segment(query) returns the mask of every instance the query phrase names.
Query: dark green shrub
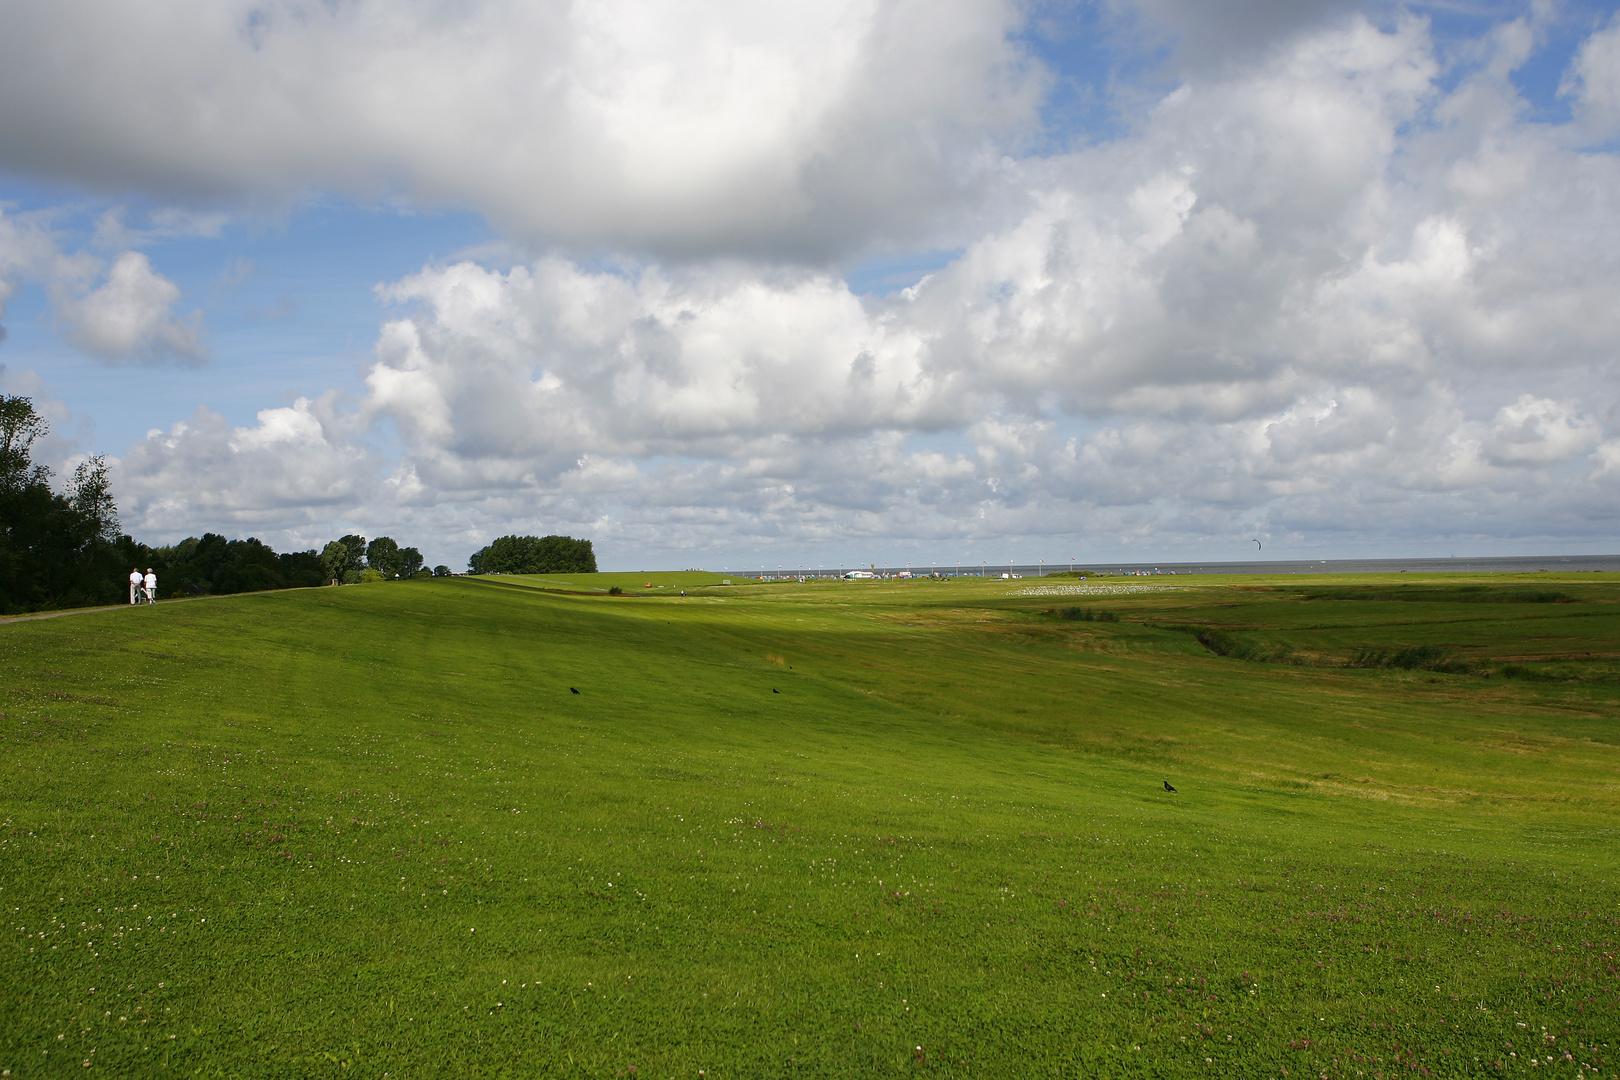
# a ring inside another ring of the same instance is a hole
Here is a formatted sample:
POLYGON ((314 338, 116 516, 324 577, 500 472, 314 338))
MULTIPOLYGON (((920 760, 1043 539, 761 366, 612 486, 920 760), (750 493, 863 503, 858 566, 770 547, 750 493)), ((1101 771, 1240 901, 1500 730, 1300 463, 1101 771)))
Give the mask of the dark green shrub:
POLYGON ((1055 614, 1059 619, 1077 621, 1119 622, 1119 617, 1116 612, 1078 607, 1066 607, 1057 610, 1055 614))
POLYGON ((1532 668, 1522 664, 1510 663, 1503 665, 1497 669, 1497 674, 1502 677, 1529 681, 1544 682, 1557 681, 1556 676, 1544 671, 1532 668))

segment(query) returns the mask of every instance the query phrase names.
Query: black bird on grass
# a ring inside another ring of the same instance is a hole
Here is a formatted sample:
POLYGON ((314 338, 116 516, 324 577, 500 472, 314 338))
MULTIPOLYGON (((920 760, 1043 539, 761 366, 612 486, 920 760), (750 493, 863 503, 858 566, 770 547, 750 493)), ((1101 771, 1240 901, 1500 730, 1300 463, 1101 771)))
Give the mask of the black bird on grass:
POLYGON ((580 691, 576 688, 570 686, 570 692, 573 694, 580 694, 580 691))
POLYGON ((1171 785, 1168 781, 1164 781, 1163 786, 1166 791, 1172 793, 1176 793, 1177 789, 1171 785))
POLYGON ((773 694, 778 694, 781 692, 777 689, 773 688, 773 694))

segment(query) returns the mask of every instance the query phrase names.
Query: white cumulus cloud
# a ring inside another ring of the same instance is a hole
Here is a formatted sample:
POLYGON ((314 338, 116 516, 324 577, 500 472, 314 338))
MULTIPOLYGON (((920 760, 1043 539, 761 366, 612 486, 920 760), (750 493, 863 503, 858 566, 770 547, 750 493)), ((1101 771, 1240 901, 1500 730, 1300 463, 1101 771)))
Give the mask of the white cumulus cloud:
POLYGON ((203 520, 217 531, 273 536, 284 543, 312 544, 331 519, 365 500, 377 488, 377 465, 352 441, 328 399, 315 402, 301 398, 290 406, 259 411, 256 426, 233 428, 218 414, 202 406, 190 419, 150 433, 115 463, 121 511, 127 528, 134 524, 157 535, 184 535, 203 520))
POLYGON ((5 316, 5 303, 22 284, 41 284, 48 292, 56 325, 66 341, 98 359, 199 362, 207 357, 200 311, 178 317, 173 309, 183 296, 174 281, 154 270, 145 253, 127 249, 116 256, 110 266, 87 250, 67 251, 49 213, 6 214, 0 206, 0 318, 5 316))
POLYGON ((1620 15, 1616 15, 1605 28, 1589 36, 1578 51, 1561 85, 1561 92, 1573 100, 1588 128, 1588 132, 1601 138, 1620 130, 1620 15))
POLYGON ((81 295, 59 295, 54 309, 69 341, 92 355, 105 359, 141 358, 198 361, 207 355, 202 339, 200 313, 177 318, 172 309, 182 296, 177 284, 153 270, 145 254, 128 250, 116 258, 101 284, 81 295))

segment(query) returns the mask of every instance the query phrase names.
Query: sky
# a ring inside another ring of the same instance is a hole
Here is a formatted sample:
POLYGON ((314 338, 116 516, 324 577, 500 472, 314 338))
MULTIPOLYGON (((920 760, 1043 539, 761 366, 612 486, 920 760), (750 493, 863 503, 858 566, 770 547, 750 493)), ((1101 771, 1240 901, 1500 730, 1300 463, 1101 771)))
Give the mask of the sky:
POLYGON ((559 533, 592 539, 602 569, 1181 561, 1278 558, 1620 553, 1620 19, 1610 2, 1211 0, 657 0, 89 0, 0 4, 0 392, 29 395, 53 427, 36 456, 63 477, 88 454, 107 455, 124 530, 152 545, 212 531, 299 551, 350 532, 390 536, 455 569, 497 535, 559 533))

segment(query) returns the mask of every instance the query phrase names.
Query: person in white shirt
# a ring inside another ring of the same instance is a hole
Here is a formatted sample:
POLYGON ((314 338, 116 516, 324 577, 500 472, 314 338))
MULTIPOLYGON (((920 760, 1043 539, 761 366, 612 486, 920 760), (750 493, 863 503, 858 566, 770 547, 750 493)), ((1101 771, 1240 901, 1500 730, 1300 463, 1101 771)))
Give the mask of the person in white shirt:
POLYGON ((138 568, 134 568, 128 578, 130 585, 129 598, 129 602, 132 606, 138 602, 137 593, 143 586, 144 579, 138 568))
POLYGON ((144 577, 144 586, 148 604, 155 604, 157 585, 157 578, 153 569, 148 568, 144 577))

